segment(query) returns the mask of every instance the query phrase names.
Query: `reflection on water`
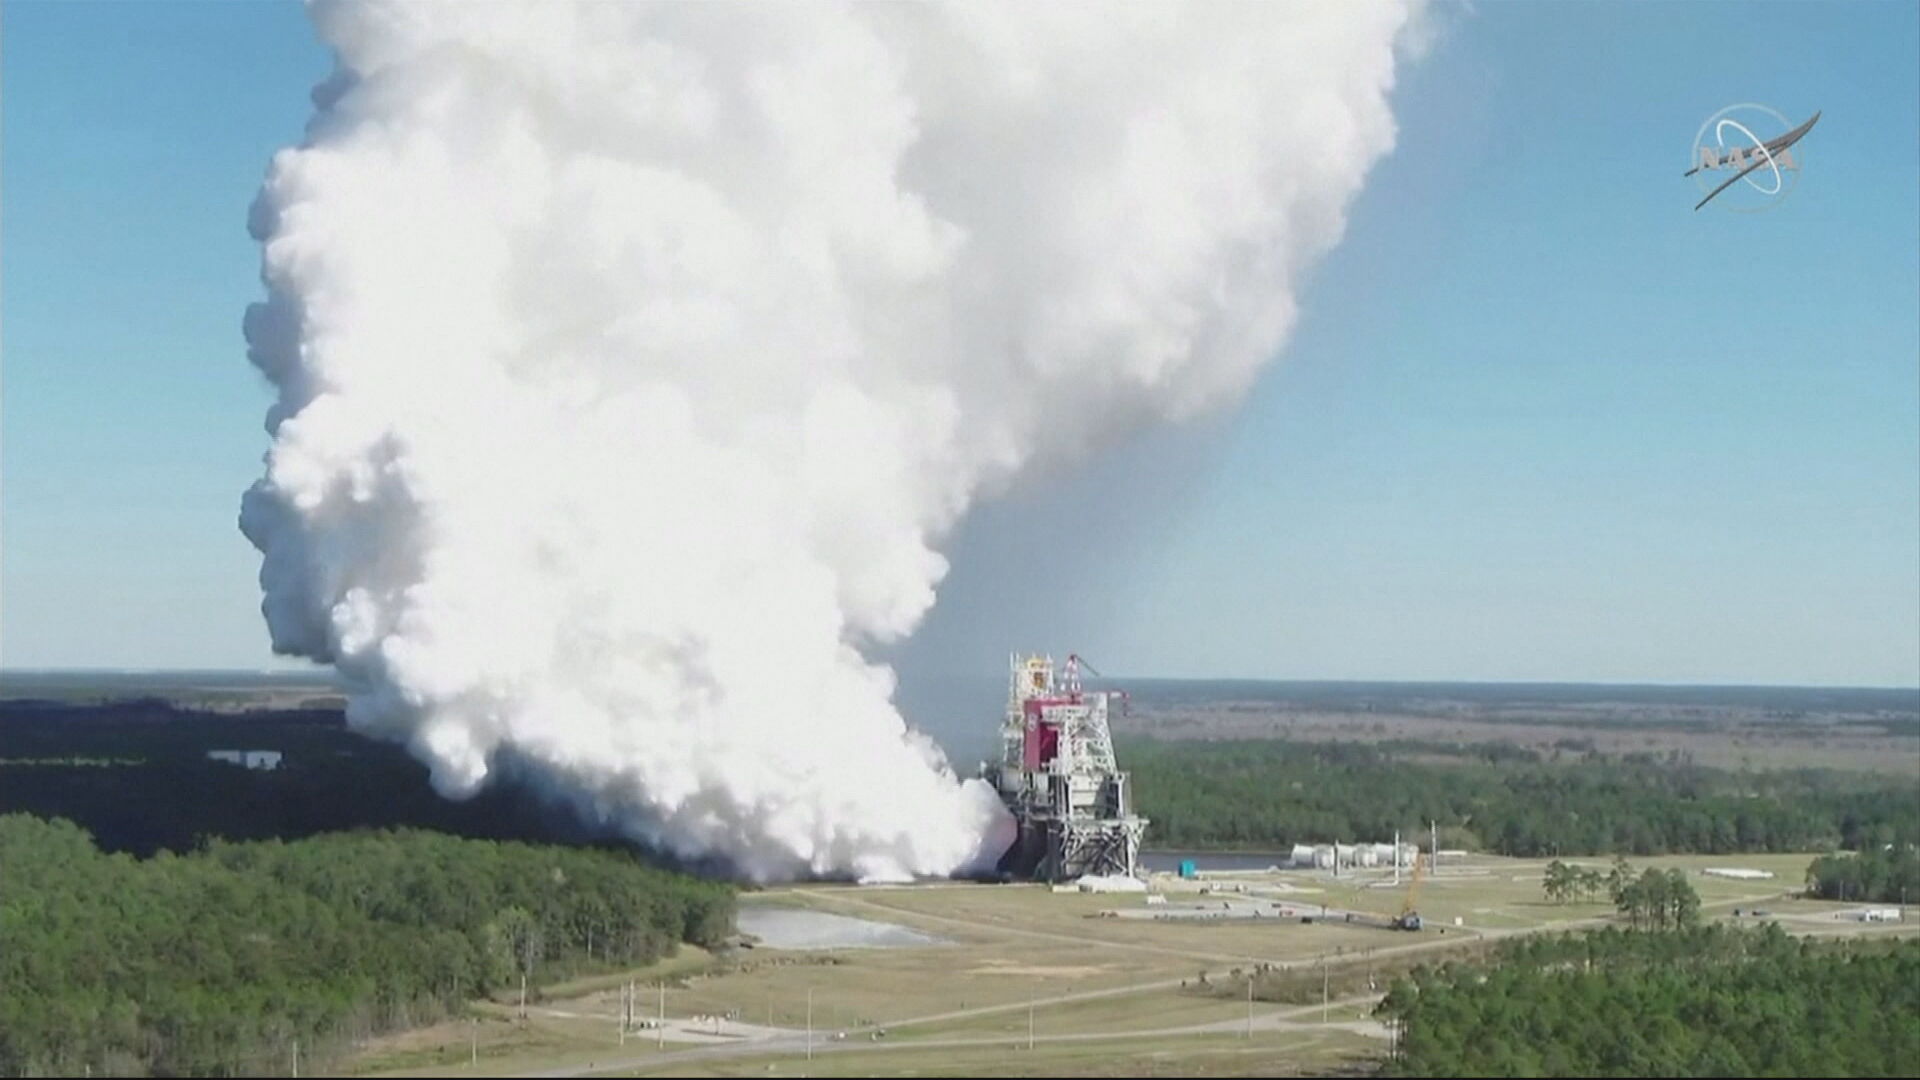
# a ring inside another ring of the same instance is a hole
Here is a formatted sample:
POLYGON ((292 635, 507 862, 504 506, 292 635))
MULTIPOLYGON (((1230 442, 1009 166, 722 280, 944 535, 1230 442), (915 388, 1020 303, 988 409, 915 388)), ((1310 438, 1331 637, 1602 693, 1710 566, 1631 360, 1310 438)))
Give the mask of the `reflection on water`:
POLYGON ((923 947, 944 944, 945 940, 900 925, 797 908, 748 903, 741 906, 737 921, 740 931, 758 937, 762 946, 781 949, 901 948, 923 947))

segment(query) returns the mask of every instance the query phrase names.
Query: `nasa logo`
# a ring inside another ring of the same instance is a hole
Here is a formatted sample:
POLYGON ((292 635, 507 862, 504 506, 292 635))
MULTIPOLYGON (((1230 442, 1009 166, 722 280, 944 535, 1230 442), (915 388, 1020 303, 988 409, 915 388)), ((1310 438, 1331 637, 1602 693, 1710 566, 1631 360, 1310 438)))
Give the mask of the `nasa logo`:
POLYGON ((1763 105, 1748 103, 1728 106, 1709 116, 1700 126, 1689 149, 1689 168, 1684 175, 1694 179, 1703 196, 1693 209, 1699 209, 1743 180, 1743 192, 1723 199, 1718 205, 1739 212, 1755 212, 1776 207, 1797 184, 1802 165, 1793 148, 1821 117, 1819 111, 1797 128, 1782 113, 1763 105))

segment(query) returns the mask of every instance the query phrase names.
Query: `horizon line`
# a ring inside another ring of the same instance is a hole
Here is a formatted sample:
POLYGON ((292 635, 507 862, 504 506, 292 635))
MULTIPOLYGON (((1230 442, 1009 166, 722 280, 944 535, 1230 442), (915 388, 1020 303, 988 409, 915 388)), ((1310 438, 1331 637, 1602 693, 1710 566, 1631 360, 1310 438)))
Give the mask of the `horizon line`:
MULTIPOLYGON (((1677 681, 1652 680, 1435 677, 1385 677, 1381 678, 1278 676, 1129 674, 1116 676, 1088 677, 1087 681, 1111 684, 1128 681, 1169 682, 1227 682, 1341 685, 1580 687, 1677 689, 1772 689, 1894 691, 1920 693, 1920 684, 1877 684, 1826 682, 1791 683, 1785 682, 1677 681)), ((335 669, 316 665, 308 668, 181 667, 169 668, 140 668, 97 666, 0 667, 0 678, 21 675, 230 675, 340 678, 335 669)), ((985 673, 940 672, 934 678, 986 678, 985 673)))

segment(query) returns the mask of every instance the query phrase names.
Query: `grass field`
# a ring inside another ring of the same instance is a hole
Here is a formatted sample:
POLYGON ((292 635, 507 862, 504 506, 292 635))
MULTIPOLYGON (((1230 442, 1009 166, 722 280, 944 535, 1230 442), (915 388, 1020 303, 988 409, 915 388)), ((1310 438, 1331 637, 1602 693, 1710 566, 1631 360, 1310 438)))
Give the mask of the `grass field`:
POLYGON ((1378 1053, 1378 1043, 1340 1030, 1254 1037, 1216 1036, 1146 1040, 1088 1040, 1039 1042, 1030 1050, 1023 1041, 940 1048, 937 1052, 869 1044, 858 1052, 821 1055, 814 1060, 759 1057, 729 1059, 691 1067, 677 1064, 669 1069, 642 1068, 598 1074, 612 1076, 766 1077, 771 1076, 1082 1076, 1086 1077, 1195 1076, 1271 1076, 1330 1075, 1368 1065, 1378 1053))
MULTIPOLYGON (((1248 1012, 1243 1001, 1222 999, 1173 988, 1037 1007, 1032 1010, 1033 1030, 1038 1037, 1070 1033, 1123 1033, 1139 1030, 1146 1020, 1156 1029, 1242 1021, 1248 1012)), ((1024 1042, 1029 1030, 1029 1009, 1015 1009, 897 1029, 888 1036, 900 1040, 924 1040, 973 1037, 1010 1039, 1024 1042)), ((1261 1002, 1258 1013, 1266 1016, 1277 1010, 1261 1002)))
POLYGON ((474 1017, 421 1028, 375 1040, 356 1057, 348 1071, 353 1075, 402 1076, 514 1076, 536 1069, 591 1068, 595 1059, 606 1059, 617 1051, 627 1058, 647 1051, 653 1044, 633 1034, 622 1045, 612 1019, 572 1019, 535 1012, 525 1023, 516 1019, 511 1011, 481 1008, 474 1017))
MULTIPOLYGON (((1186 923, 1104 917, 1103 912, 1147 906, 1143 895, 1057 894, 1043 887, 945 884, 908 887, 814 885, 749 894, 743 903, 792 905, 908 926, 940 937, 946 944, 912 948, 812 950, 744 949, 722 956, 688 953, 655 968, 552 987, 524 1021, 505 1005, 488 1004, 478 1025, 458 1022, 379 1041, 356 1060, 355 1073, 380 1075, 863 1075, 1203 1075, 1291 1075, 1354 1068, 1378 1054, 1382 1045, 1367 1013, 1394 971, 1516 934, 1595 925, 1612 914, 1605 903, 1551 904, 1541 894, 1545 861, 1474 857, 1429 875, 1416 898, 1429 929, 1410 933, 1336 921, 1251 920, 1186 923), (650 1030, 618 1038, 619 987, 630 977, 645 985, 640 1013, 650 1017, 660 1007, 656 984, 664 980, 669 1036, 662 1049, 650 1030), (1253 1037, 1246 1037, 1245 974, 1258 965, 1303 995, 1255 1003, 1253 1037), (809 997, 816 1056, 805 1060, 809 997), (1323 985, 1334 999, 1322 1027, 1318 995, 1323 985)), ((1786 898, 1799 890, 1810 855, 1649 857, 1634 865, 1686 869, 1711 919, 1760 906, 1796 933, 1912 933, 1920 917, 1895 926, 1870 926, 1833 916, 1858 906, 1786 898), (1773 879, 1745 881, 1702 876, 1710 865, 1770 870, 1773 879)), ((1408 888, 1377 872, 1359 876, 1304 872, 1211 876, 1197 884, 1157 879, 1172 905, 1199 899, 1197 889, 1288 887, 1286 902, 1387 915, 1399 912, 1408 888)))

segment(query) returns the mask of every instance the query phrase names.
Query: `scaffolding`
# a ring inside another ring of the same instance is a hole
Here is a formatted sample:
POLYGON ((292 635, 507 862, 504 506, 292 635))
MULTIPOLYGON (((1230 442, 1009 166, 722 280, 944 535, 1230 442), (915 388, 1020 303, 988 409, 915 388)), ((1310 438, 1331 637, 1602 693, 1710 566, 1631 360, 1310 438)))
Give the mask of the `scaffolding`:
POLYGON ((999 863, 1002 872, 1055 883, 1087 876, 1136 876, 1140 843, 1148 821, 1133 814, 1127 773, 1117 768, 1108 721, 1110 703, 1118 693, 1085 691, 1081 683, 1079 657, 1070 655, 1057 678, 1051 656, 1010 657, 1010 689, 1002 733, 1002 759, 981 769, 1019 823, 1018 838, 999 863))

